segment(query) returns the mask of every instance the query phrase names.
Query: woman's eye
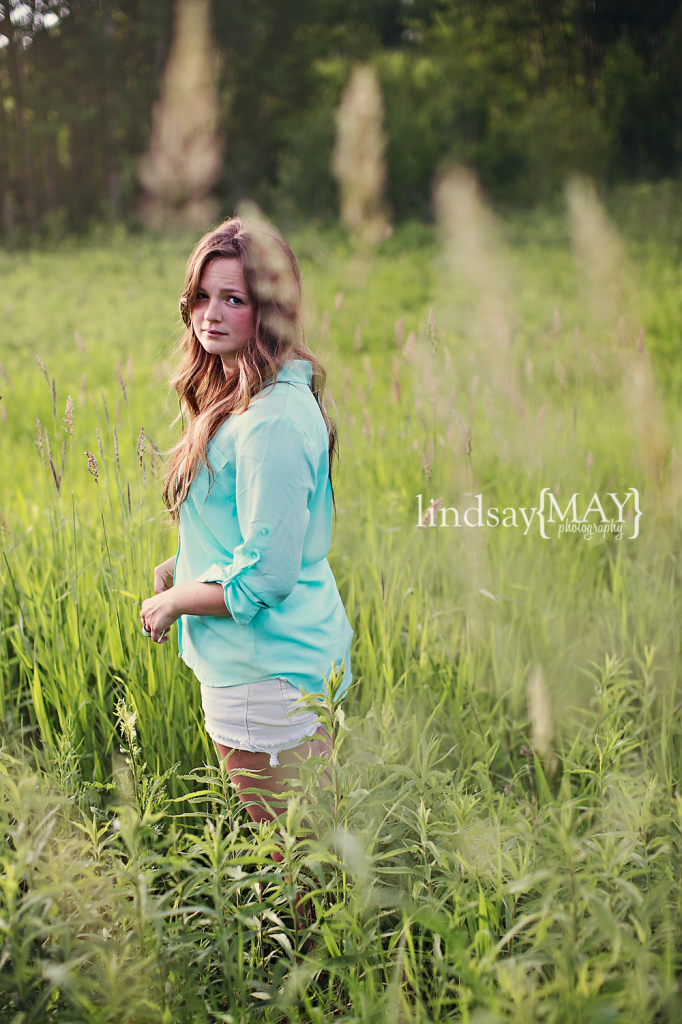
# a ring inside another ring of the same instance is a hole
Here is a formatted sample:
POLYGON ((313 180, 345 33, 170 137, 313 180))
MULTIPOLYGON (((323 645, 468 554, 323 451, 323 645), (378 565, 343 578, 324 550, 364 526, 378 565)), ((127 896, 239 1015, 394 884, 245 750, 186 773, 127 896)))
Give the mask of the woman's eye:
POLYGON ((206 293, 201 291, 199 291, 196 297, 197 301, 206 299, 207 297, 206 293))
POLYGON ((239 297, 235 296, 231 296, 228 300, 228 302, 235 305, 239 305, 243 304, 243 302, 239 297))

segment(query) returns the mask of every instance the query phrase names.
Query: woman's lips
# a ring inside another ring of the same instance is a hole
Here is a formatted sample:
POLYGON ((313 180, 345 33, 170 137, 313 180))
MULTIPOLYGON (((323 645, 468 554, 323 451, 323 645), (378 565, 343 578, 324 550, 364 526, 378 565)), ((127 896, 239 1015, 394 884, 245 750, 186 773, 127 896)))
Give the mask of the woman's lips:
POLYGON ((205 330, 205 334, 206 334, 210 337, 221 337, 226 336, 226 332, 223 332, 211 330, 205 330))

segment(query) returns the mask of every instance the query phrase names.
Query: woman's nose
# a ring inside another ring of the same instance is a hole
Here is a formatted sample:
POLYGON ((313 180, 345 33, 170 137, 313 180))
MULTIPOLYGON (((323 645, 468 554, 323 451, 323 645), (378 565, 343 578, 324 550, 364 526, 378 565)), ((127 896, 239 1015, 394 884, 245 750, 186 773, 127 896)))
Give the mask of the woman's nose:
POLYGON ((210 300, 208 306, 204 315, 206 320, 213 321, 218 321, 221 317, 219 300, 210 300))

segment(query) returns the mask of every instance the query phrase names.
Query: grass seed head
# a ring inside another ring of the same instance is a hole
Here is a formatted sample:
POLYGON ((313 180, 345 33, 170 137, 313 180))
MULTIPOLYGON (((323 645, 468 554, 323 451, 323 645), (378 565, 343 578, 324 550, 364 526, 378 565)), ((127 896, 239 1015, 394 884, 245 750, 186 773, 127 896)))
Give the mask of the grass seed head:
POLYGON ((147 440, 144 432, 144 428, 142 428, 136 443, 136 448, 140 464, 142 468, 144 455, 147 449, 147 440))
POLYGON ((402 354, 408 361, 414 358, 416 347, 416 335, 414 331, 410 331, 406 341, 402 349, 402 354))
POLYGON ((69 440, 70 448, 71 450, 73 446, 74 436, 75 413, 73 400, 71 394, 67 398, 64 419, 64 426, 69 440))
POLYGON ((422 465, 427 486, 430 482, 433 470, 435 450, 434 441, 431 439, 422 451, 422 465))
POLYGON ((645 348, 645 329, 642 325, 639 330, 636 346, 637 351, 640 356, 644 354, 645 348))
POLYGON ((120 368, 117 368, 117 373, 118 379, 125 403, 127 409, 128 405, 127 391, 125 383, 121 373, 120 368))
POLYGON ((354 331, 354 349, 356 353, 360 352, 362 348, 362 329, 360 324, 357 324, 354 331))
MULTIPOLYGON (((150 466, 153 477, 156 477, 163 463, 162 457, 158 447, 152 439, 146 434, 146 439, 149 444, 150 450, 150 466)), ((146 475, 145 477, 145 483, 146 481, 146 475)))
POLYGON ((442 247, 449 276, 466 281, 481 295, 496 295, 506 290, 503 270, 498 257, 499 246, 495 238, 492 215, 483 203, 476 175, 468 168, 457 166, 449 169, 436 181, 435 190, 436 215, 442 247))
POLYGON ((36 353, 34 353, 34 357, 49 387, 50 385, 50 380, 44 363, 40 356, 36 353))
POLYGON ((86 465, 87 472, 93 476, 96 484, 98 484, 98 467, 97 460, 94 454, 86 449, 85 454, 87 461, 87 467, 86 465))
POLYGON ((435 358, 438 346, 438 333, 437 322, 435 318, 433 307, 431 307, 428 316, 426 331, 426 336, 431 346, 432 353, 435 358))
POLYGON ((571 238, 576 261, 582 273, 593 309, 601 320, 615 323, 626 306, 627 287, 625 277, 625 264, 623 247, 617 233, 610 223, 591 180, 581 175, 574 175, 568 181, 565 189, 571 238))
POLYGON ((61 480, 53 461, 52 455, 50 455, 48 460, 54 484, 58 495, 60 494, 60 490, 61 480))
POLYGON ((531 725, 531 731, 533 750, 545 760, 551 755, 553 749, 554 731, 551 702, 542 666, 536 665, 531 671, 527 680, 528 713, 531 725))
POLYGON ((423 516, 421 520, 417 525, 417 531, 429 527, 436 524, 436 517, 443 505, 443 499, 440 497, 436 499, 431 498, 429 507, 423 516))
POLYGON ((372 435, 372 429, 369 411, 366 405, 363 408, 363 426, 362 428, 363 434, 367 439, 371 439, 372 435))
POLYGON ((186 229, 201 230, 207 228, 218 215, 218 203, 208 194, 221 174, 221 147, 219 130, 220 108, 216 84, 217 60, 212 41, 210 0, 176 0, 173 36, 159 96, 152 113, 152 127, 147 150, 138 163, 137 174, 145 190, 140 203, 140 217, 145 225, 153 230, 186 229))
POLYGON ((39 419, 37 417, 34 437, 34 441, 40 455, 43 466, 45 469, 45 453, 43 441, 42 425, 39 419))
POLYGON ((352 70, 336 115, 336 141, 332 159, 332 171, 339 185, 341 222, 359 248, 371 251, 388 235, 389 229, 384 200, 384 193, 386 173, 384 152, 386 143, 383 127, 383 101, 376 71, 368 64, 357 64, 352 70))

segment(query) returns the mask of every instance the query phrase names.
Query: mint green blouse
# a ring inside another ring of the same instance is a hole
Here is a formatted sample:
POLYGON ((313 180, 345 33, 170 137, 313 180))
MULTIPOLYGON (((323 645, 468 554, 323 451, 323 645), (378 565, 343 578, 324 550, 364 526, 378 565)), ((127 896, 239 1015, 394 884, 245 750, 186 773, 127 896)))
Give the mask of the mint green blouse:
POLYGON ((208 445, 208 456, 214 475, 212 486, 206 466, 200 469, 181 508, 175 581, 221 582, 231 617, 182 615, 179 625, 179 654, 204 685, 221 687, 282 677, 309 692, 322 692, 326 677, 345 660, 343 688, 350 686, 350 644, 352 632, 327 559, 332 529, 332 503, 326 427, 310 387, 312 368, 307 360, 293 360, 280 369, 276 383, 259 392, 244 413, 230 416, 220 427, 208 445))

